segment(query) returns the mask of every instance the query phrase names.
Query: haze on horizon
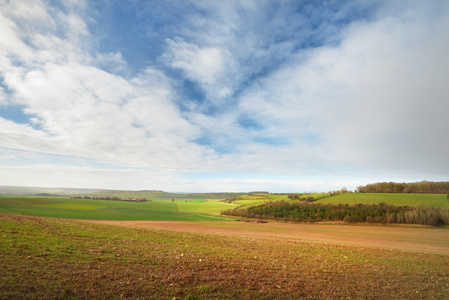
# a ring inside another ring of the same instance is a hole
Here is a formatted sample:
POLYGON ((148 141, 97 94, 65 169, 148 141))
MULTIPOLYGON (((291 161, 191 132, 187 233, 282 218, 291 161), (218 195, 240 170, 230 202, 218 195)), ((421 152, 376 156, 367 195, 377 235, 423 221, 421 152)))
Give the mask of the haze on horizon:
POLYGON ((142 1, 88 1, 0 0, 0 185, 198 192, 264 190, 274 192, 327 191, 381 181, 411 182, 424 180, 449 181, 449 58, 449 2, 443 0, 417 1, 250 1, 142 1))

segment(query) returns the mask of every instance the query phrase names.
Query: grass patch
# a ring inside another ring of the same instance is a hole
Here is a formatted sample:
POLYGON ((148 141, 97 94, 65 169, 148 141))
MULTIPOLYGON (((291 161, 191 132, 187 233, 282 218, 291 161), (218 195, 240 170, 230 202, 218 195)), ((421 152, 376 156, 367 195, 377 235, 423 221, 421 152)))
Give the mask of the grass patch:
POLYGON ((288 195, 290 194, 266 194, 264 195, 268 198, 276 201, 281 200, 285 200, 285 201, 289 200, 288 195))
POLYGON ((221 236, 217 235, 130 228, 82 223, 67 220, 0 214, 0 267, 2 271, 0 278, 0 298, 26 298, 47 299, 58 298, 113 299, 122 298, 187 299, 289 299, 312 298, 409 299, 444 299, 449 293, 449 256, 396 251, 329 244, 311 243, 288 239, 260 238, 249 236, 221 236))
POLYGON ((227 203, 221 202, 215 199, 196 199, 192 200, 176 200, 175 203, 180 207, 182 211, 196 213, 216 215, 220 215, 221 211, 230 207, 234 207, 235 205, 227 203))
POLYGON ((430 206, 444 208, 449 208, 449 202, 446 194, 419 194, 397 193, 345 193, 317 200, 315 203, 344 204, 373 204, 384 203, 399 206, 430 206))
POLYGON ((272 201, 268 199, 251 199, 249 200, 240 200, 232 201, 235 203, 241 205, 245 205, 260 204, 265 202, 272 201))
POLYGON ((67 209, 86 210, 91 210, 96 209, 105 208, 108 206, 100 205, 89 204, 83 203, 85 204, 75 203, 53 203, 51 204, 43 204, 38 206, 43 207, 56 208, 63 209, 67 209))

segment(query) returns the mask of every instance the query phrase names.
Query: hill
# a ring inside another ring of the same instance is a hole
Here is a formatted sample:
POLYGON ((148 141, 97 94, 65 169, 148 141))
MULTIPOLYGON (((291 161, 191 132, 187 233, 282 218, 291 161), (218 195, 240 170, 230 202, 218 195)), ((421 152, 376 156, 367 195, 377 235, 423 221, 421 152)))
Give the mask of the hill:
POLYGON ((146 198, 162 200, 166 200, 177 199, 182 200, 205 199, 225 199, 225 198, 243 195, 245 193, 184 193, 171 193, 158 190, 143 190, 139 191, 117 190, 103 190, 97 191, 87 194, 89 195, 103 197, 135 198, 146 198))
MULTIPOLYGON (((222 212, 223 215, 238 217, 295 222, 327 222, 331 221, 360 222, 391 224, 414 224, 438 226, 449 225, 449 201, 445 195, 427 194, 382 194, 344 193, 331 195, 320 195, 320 198, 306 197, 291 197, 298 195, 293 194, 288 196, 288 200, 281 199, 277 196, 274 201, 268 200, 254 200, 238 207, 229 209, 222 212)), ((234 203, 243 204, 241 200, 236 199, 234 203)))
POLYGON ((62 188, 40 187, 36 187, 14 186, 0 186, 0 195, 34 195, 41 194, 57 196, 62 196, 62 195, 66 196, 84 194, 93 193, 99 191, 99 189, 74 188, 62 188))
POLYGON ((399 193, 345 193, 319 199, 314 203, 343 204, 373 204, 384 203, 399 206, 421 206, 434 207, 449 208, 449 200, 445 194, 421 194, 399 193))

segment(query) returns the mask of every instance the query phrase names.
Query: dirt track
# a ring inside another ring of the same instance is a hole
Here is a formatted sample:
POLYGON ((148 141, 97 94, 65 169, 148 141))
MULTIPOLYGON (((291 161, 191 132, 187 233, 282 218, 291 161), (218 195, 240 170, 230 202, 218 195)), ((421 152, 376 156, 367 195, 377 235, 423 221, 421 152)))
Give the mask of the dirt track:
POLYGON ((426 253, 431 253, 449 255, 449 230, 445 229, 398 227, 366 226, 334 225, 296 224, 271 222, 267 223, 219 222, 152 221, 86 221, 87 222, 141 228, 148 228, 160 230, 169 230, 215 234, 224 235, 257 236, 268 238, 273 238, 294 239, 312 242, 345 244, 363 247, 374 247, 426 253))

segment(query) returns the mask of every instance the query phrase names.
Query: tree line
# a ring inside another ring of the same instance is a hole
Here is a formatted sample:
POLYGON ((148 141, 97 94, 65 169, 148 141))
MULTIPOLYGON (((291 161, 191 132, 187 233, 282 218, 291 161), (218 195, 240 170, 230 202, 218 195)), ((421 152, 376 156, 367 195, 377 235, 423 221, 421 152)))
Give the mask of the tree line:
POLYGON ((449 225, 449 210, 435 207, 423 207, 395 206, 382 203, 369 205, 361 204, 354 205, 344 204, 333 205, 331 204, 313 204, 305 202, 301 203, 291 203, 284 201, 278 201, 276 202, 268 202, 258 206, 254 206, 246 209, 229 209, 222 212, 225 215, 252 218, 267 219, 294 222, 313 222, 332 221, 361 222, 391 224, 416 224, 436 226, 449 225))
POLYGON ((414 193, 437 194, 449 194, 449 182, 440 182, 423 181, 419 182, 407 183, 383 182, 373 183, 358 187, 357 190, 360 193, 414 193))
POLYGON ((153 201, 151 199, 143 198, 127 198, 111 196, 73 196, 69 198, 87 199, 102 200, 120 201, 139 202, 145 202, 147 201, 149 202, 153 201))

